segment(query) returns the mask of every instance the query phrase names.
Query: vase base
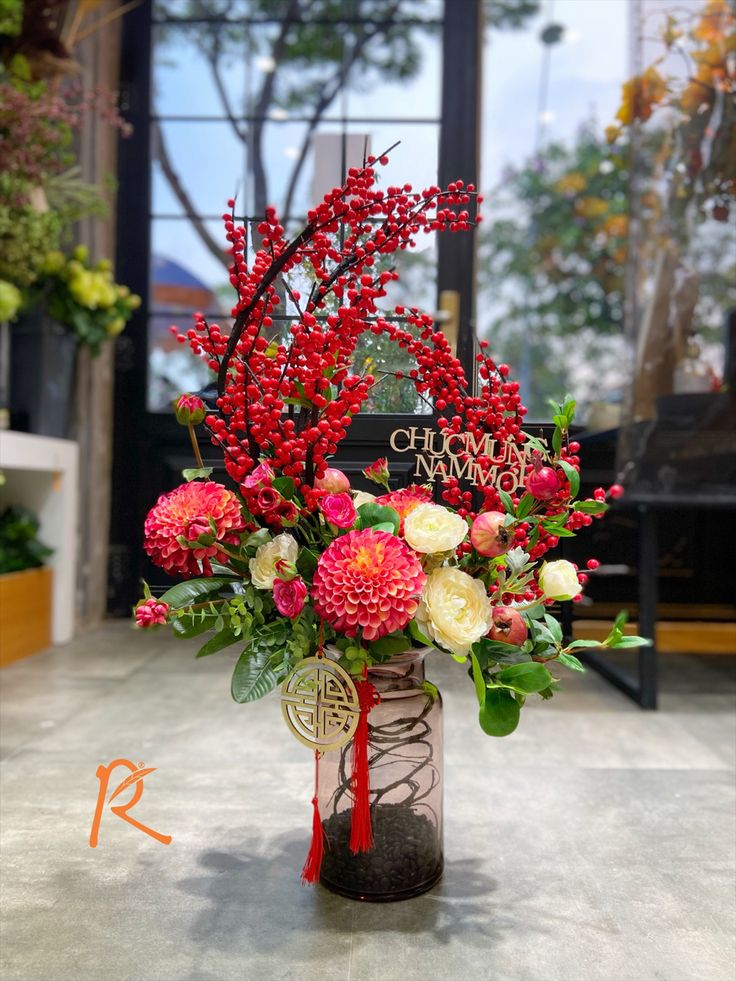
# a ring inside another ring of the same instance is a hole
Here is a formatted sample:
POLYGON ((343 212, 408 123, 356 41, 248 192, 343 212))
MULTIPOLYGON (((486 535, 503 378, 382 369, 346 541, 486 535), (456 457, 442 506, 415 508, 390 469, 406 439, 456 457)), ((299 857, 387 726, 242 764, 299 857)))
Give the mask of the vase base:
POLYGON ((351 814, 346 810, 331 815, 323 824, 326 841, 320 880, 325 887, 341 895, 363 901, 386 902, 411 898, 430 890, 442 876, 443 858, 437 826, 427 815, 418 813, 406 805, 379 805, 372 808, 373 846, 368 852, 353 853, 350 848, 351 814))
POLYGON ((351 889, 342 884, 331 882, 324 877, 319 878, 320 884, 330 891, 346 898, 358 901, 379 903, 394 902, 411 899, 421 895, 432 889, 441 879, 443 872, 443 864, 440 864, 435 873, 426 880, 402 891, 392 891, 380 893, 368 892, 359 892, 351 889))

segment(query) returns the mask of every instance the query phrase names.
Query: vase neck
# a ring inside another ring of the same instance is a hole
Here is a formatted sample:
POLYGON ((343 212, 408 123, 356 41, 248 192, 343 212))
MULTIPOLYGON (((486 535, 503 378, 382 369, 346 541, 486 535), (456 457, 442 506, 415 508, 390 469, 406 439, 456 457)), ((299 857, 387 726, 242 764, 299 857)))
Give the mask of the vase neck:
POLYGON ((403 694, 410 694, 421 687, 425 679, 424 659, 431 648, 426 647, 411 650, 395 656, 389 660, 380 664, 374 664, 368 671, 368 679, 375 687, 382 698, 389 697, 399 697, 403 694))

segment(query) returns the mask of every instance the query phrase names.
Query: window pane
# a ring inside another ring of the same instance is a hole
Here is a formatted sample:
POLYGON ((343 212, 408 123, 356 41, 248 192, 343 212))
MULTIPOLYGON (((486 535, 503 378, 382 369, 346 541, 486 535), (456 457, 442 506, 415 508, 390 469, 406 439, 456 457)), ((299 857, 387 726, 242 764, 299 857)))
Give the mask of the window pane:
POLYGON ((594 3, 560 0, 554 5, 554 26, 543 35, 553 43, 542 42, 542 31, 549 27, 547 6, 520 31, 487 34, 484 92, 483 179, 486 201, 480 236, 478 320, 480 336, 489 338, 495 359, 509 363, 514 377, 519 377, 531 420, 549 418, 548 398, 561 398, 568 389, 578 396, 581 422, 592 412, 610 420, 619 413, 626 368, 623 315, 628 223, 628 176, 626 159, 606 140, 605 127, 615 117, 628 61, 629 0, 598 0, 594 3))

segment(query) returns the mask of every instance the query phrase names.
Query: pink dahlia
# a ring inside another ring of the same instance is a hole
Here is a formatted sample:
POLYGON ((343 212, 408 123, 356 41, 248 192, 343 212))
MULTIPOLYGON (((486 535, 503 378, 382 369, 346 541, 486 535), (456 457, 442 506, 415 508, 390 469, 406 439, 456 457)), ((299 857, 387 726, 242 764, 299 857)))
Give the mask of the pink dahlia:
POLYGON ((162 495, 147 516, 144 526, 144 547, 153 562, 172 574, 180 574, 186 577, 211 573, 210 560, 214 558, 224 562, 226 558, 216 543, 189 548, 180 544, 177 538, 181 536, 193 543, 202 535, 213 534, 210 519, 214 522, 216 540, 225 543, 239 543, 239 533, 245 526, 238 500, 232 492, 216 482, 193 481, 180 486, 170 493, 162 495))
POLYGON ((313 579, 312 598, 316 612, 340 633, 354 637, 360 628, 365 639, 370 641, 405 627, 414 615, 426 578, 417 555, 395 535, 370 529, 350 532, 334 540, 321 556, 313 579))
POLYGON ((393 508, 399 514, 400 522, 400 533, 403 532, 404 519, 420 504, 431 502, 432 498, 431 490, 423 486, 412 484, 405 488, 393 491, 376 498, 375 503, 393 508))

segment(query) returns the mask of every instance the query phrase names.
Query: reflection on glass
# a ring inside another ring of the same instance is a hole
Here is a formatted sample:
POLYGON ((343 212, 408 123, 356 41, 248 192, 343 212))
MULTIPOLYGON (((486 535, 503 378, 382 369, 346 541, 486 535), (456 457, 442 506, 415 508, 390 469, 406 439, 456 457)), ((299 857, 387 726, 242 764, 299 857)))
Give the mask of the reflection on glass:
POLYGON ((634 161, 630 287, 632 333, 635 341, 631 385, 626 402, 625 427, 619 443, 619 460, 628 484, 656 493, 724 491, 736 483, 736 413, 723 378, 726 317, 736 306, 736 189, 734 121, 736 116, 736 73, 733 62, 736 39, 736 14, 732 5, 720 0, 665 3, 660 0, 643 0, 640 19, 632 26, 639 53, 637 72, 624 84, 621 105, 608 135, 615 146, 629 147, 634 161))
POLYGON ((628 164, 626 155, 609 146, 604 129, 616 110, 627 64, 629 0, 598 0, 594 3, 557 0, 552 24, 546 4, 518 30, 500 36, 493 30, 486 37, 483 146, 483 186, 486 191, 485 220, 479 235, 478 288, 478 335, 489 338, 495 359, 509 363, 513 377, 519 378, 531 421, 549 418, 548 400, 572 390, 579 399, 579 420, 596 417, 598 429, 616 424, 626 378, 623 306, 628 234, 628 164))

